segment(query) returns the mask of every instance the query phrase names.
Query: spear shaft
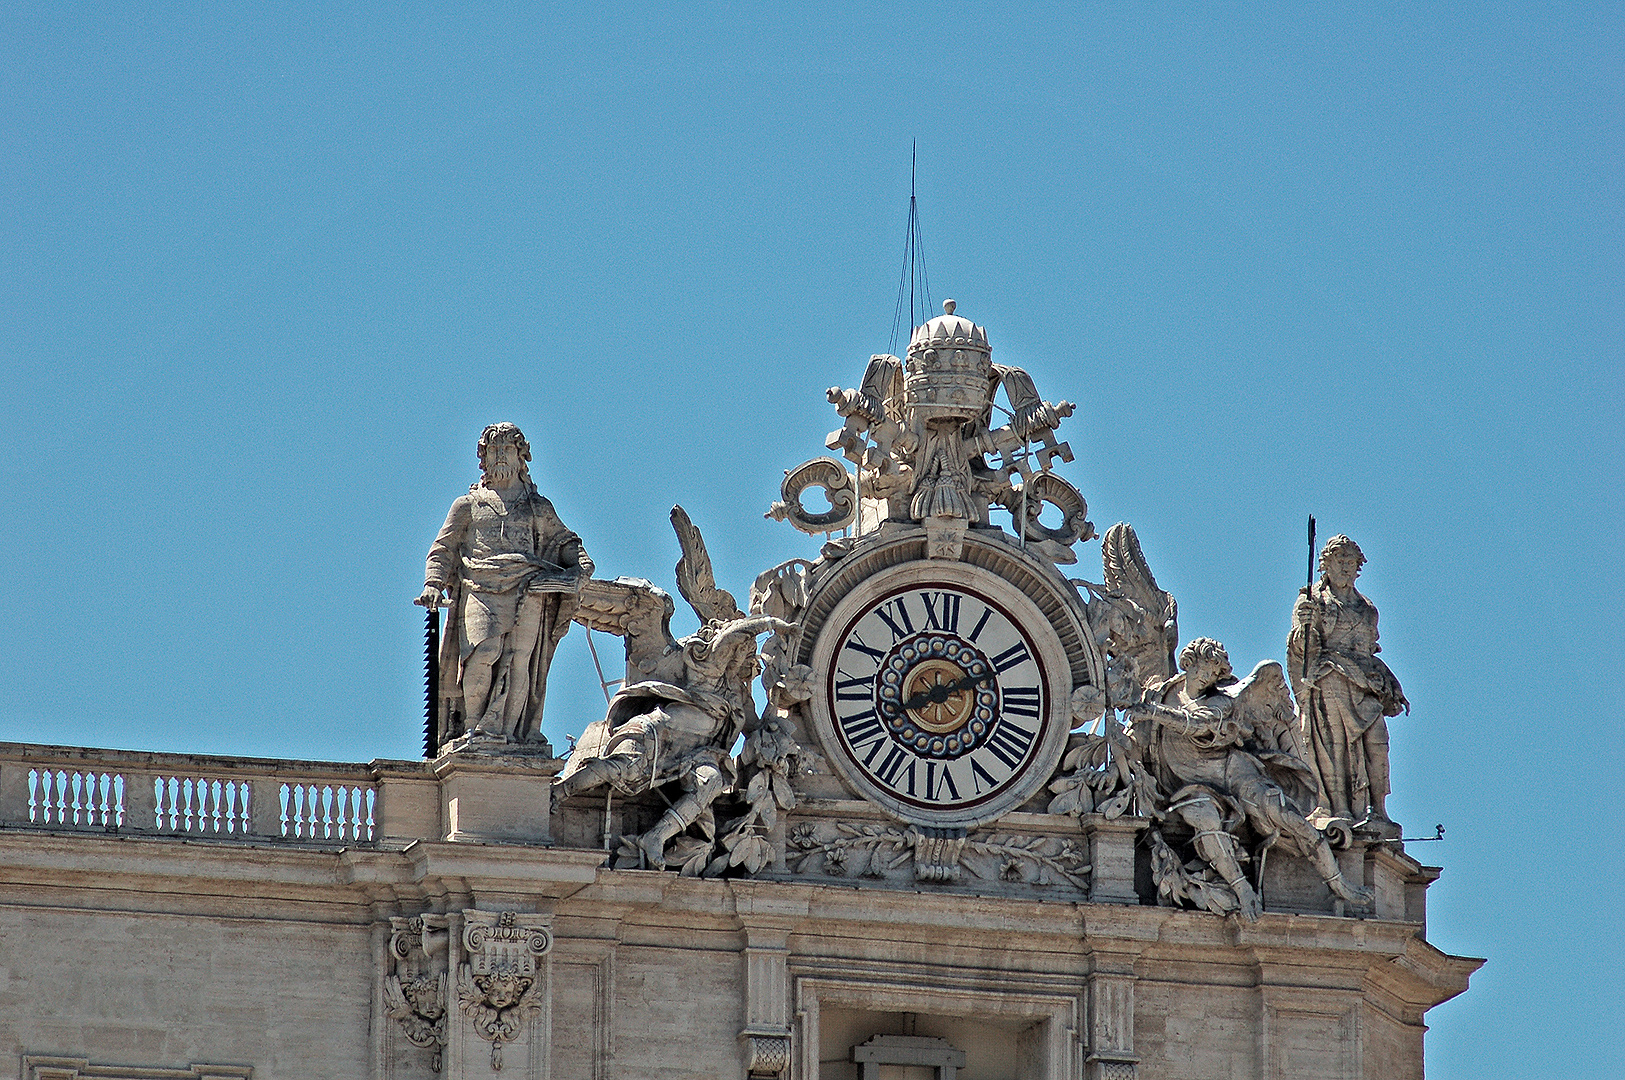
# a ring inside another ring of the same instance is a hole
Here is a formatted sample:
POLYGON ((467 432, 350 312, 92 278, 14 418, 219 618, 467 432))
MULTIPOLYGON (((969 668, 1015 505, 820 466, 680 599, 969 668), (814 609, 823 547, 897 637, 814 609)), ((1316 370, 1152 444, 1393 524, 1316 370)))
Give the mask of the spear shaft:
MULTIPOLYGON (((1306 577, 1305 596, 1312 602, 1312 590, 1314 582, 1315 558, 1316 523, 1314 516, 1310 514, 1307 526, 1308 548, 1308 565, 1306 577)), ((1309 638, 1312 621, 1306 621, 1303 627, 1301 681, 1307 685, 1309 666, 1309 638)))

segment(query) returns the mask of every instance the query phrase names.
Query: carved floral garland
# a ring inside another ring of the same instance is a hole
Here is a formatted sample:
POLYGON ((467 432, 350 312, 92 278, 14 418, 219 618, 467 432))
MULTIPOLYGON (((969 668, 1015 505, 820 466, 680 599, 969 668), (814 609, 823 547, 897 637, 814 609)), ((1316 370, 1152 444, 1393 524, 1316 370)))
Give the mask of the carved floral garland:
MULTIPOLYGON (((831 876, 862 876, 880 878, 913 862, 919 877, 921 851, 930 849, 935 838, 913 828, 842 823, 822 827, 812 822, 801 822, 791 831, 790 844, 796 852, 787 859, 793 872, 802 873, 818 870, 831 876)), ((1047 886, 1067 884, 1081 890, 1087 889, 1090 866, 1078 845, 1070 839, 1058 837, 1027 837, 1010 834, 998 834, 980 838, 965 838, 955 864, 984 880, 996 879, 1047 886)), ((952 880, 946 875, 932 874, 938 880, 952 880)), ((940 866, 934 859, 930 867, 934 872, 940 866)))

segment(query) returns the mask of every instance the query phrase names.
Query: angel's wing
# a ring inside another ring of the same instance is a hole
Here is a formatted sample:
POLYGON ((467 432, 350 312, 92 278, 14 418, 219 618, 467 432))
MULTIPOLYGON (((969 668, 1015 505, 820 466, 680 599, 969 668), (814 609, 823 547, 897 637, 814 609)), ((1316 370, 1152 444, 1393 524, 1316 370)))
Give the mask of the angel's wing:
POLYGON ((410 1017, 413 1011, 406 1000, 398 978, 394 976, 387 976, 384 981, 385 1010, 388 1017, 397 1020, 410 1017))
POLYGON ((711 562, 701 535, 681 506, 673 506, 671 520, 683 552, 675 571, 679 590, 703 622, 743 618, 733 595, 716 587, 711 562))
POLYGON ((1133 660, 1141 682, 1153 682, 1171 678, 1177 671, 1175 655, 1178 640, 1177 606, 1172 596, 1158 586, 1131 525, 1119 522, 1108 530, 1102 542, 1104 593, 1090 604, 1091 622, 1104 631, 1111 652, 1133 660))
POLYGON ((1250 675, 1229 691, 1234 701, 1232 714, 1245 731, 1251 731, 1254 742, 1262 748, 1296 754, 1296 715, 1281 663, 1274 660, 1265 660, 1258 664, 1250 675))
POLYGON ((1159 587, 1145 557, 1132 525, 1121 521, 1110 528, 1103 539, 1102 556, 1106 587, 1108 591, 1132 600, 1149 612, 1159 613, 1168 608, 1172 598, 1159 587))

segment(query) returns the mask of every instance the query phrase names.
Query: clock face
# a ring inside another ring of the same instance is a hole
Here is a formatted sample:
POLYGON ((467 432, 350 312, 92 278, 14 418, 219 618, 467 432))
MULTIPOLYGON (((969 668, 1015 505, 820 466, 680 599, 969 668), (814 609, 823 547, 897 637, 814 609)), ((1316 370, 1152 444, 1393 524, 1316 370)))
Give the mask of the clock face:
POLYGON ((901 817, 933 825, 970 825, 1014 808, 1046 777, 1067 725, 1050 717, 1054 701, 1069 691, 1054 684, 1056 641, 1048 623, 1026 597, 998 599, 969 579, 920 582, 917 570, 894 584, 846 598, 832 613, 818 650, 827 678, 815 716, 827 723, 837 765, 853 784, 901 817))

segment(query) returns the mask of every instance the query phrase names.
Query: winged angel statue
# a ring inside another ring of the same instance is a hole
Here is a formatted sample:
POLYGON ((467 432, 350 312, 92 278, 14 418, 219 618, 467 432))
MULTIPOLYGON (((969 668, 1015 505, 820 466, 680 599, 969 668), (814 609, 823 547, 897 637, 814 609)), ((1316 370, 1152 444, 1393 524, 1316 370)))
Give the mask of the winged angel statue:
POLYGON ((794 625, 769 615, 746 615, 729 592, 717 587, 702 536, 681 506, 670 514, 683 554, 675 569, 679 590, 703 623, 696 633, 676 640, 669 629, 675 603, 667 593, 643 579, 590 580, 582 586, 576 620, 591 628, 625 638, 626 680, 610 702, 605 718, 587 726, 552 790, 555 808, 566 798, 607 785, 627 796, 678 784, 682 792, 653 827, 633 841, 638 862, 657 869, 666 865, 666 845, 697 822, 709 837, 715 832, 711 806, 736 780, 731 748, 740 735, 759 726, 749 685, 760 670, 756 640, 763 633, 789 634, 794 625))
POLYGON ((1370 893, 1345 881, 1325 836, 1306 820, 1319 794, 1314 775, 1301 756, 1297 718, 1280 663, 1264 660, 1244 680, 1235 677, 1223 645, 1210 638, 1196 638, 1175 655, 1178 636, 1176 604, 1156 583, 1131 526, 1120 522, 1103 537, 1104 585, 1078 582, 1089 591, 1088 620, 1107 663, 1106 687, 1081 687, 1071 702, 1076 721, 1101 720, 1101 735, 1077 734, 1054 783, 1051 812, 1079 814, 1096 810, 1112 818, 1132 809, 1158 823, 1148 831, 1154 878, 1163 904, 1189 902, 1219 913, 1237 912, 1251 922, 1263 911, 1260 890, 1266 853, 1277 844, 1311 861, 1333 894, 1356 907, 1370 904, 1370 893), (1194 857, 1183 859, 1175 848, 1185 849, 1194 857), (1242 867, 1254 865, 1252 881, 1242 867))

